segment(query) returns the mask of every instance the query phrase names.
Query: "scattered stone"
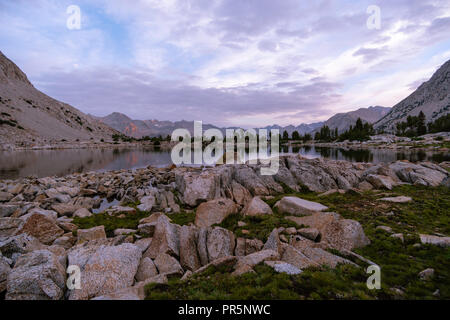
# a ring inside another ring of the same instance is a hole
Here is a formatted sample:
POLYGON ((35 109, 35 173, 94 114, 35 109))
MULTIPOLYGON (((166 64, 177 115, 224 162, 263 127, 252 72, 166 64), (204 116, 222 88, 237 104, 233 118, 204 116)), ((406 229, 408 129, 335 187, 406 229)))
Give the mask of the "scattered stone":
POLYGON ((443 237, 431 235, 420 234, 420 239, 422 244, 430 244, 442 247, 449 247, 450 245, 450 237, 443 237))
POLYGON ((134 208, 130 207, 117 206, 113 206, 106 210, 105 211, 106 213, 111 216, 132 215, 131 214, 136 214, 136 210, 134 208))
POLYGON ((387 197, 379 199, 377 200, 382 201, 384 201, 396 203, 406 203, 412 201, 412 198, 410 197, 403 196, 400 196, 396 197, 387 197))
POLYGON ((48 250, 37 250, 21 256, 17 261, 14 267, 9 274, 7 282, 7 289, 6 300, 59 300, 63 298, 65 285, 66 273, 64 268, 60 263, 57 256, 48 250))
POLYGON ((269 266, 273 268, 275 272, 281 273, 285 273, 291 275, 296 275, 302 273, 302 270, 301 270, 294 266, 288 263, 281 261, 265 261, 264 263, 269 266))
POLYGON ((393 187, 397 185, 397 184, 392 178, 388 176, 378 175, 371 175, 373 174, 366 176, 367 181, 372 184, 375 188, 380 189, 385 189, 392 190, 393 187))
POLYGON ((377 225, 376 230, 381 230, 388 233, 393 233, 393 231, 391 227, 387 226, 378 226, 377 225))
POLYGON ((114 230, 114 236, 127 235, 132 234, 136 232, 136 230, 132 229, 118 229, 114 230))
POLYGON ((0 202, 5 202, 9 201, 14 198, 14 195, 8 192, 0 192, 0 202))
POLYGON ((429 280, 434 276, 435 270, 432 268, 427 268, 419 273, 418 275, 421 280, 425 280, 425 281, 429 280))
POLYGON ((238 209, 237 205, 233 201, 229 199, 223 198, 218 198, 220 199, 211 200, 207 202, 201 203, 196 210, 195 225, 199 227, 208 227, 217 224, 221 223, 225 218, 232 214, 236 214, 238 209))
POLYGON ((317 240, 320 234, 319 230, 315 228, 302 228, 297 231, 297 232, 302 236, 310 240, 315 241, 317 240))
POLYGON ((272 210, 269 205, 265 202, 259 197, 254 197, 244 208, 242 213, 246 216, 260 216, 262 215, 273 214, 272 210))
POLYGON ((59 237, 64 234, 64 230, 57 226, 54 220, 49 218, 44 215, 38 213, 34 213, 26 219, 24 224, 17 232, 17 234, 26 233, 35 237, 43 244, 50 244, 59 237))
POLYGON ((390 237, 398 239, 402 241, 403 243, 404 241, 404 237, 403 233, 395 233, 397 234, 392 234, 390 237))
POLYGON ((79 229, 77 232, 77 243, 82 243, 88 241, 100 239, 106 239, 106 235, 105 230, 103 225, 95 227, 88 229, 79 229))
POLYGON ((90 211, 85 208, 81 208, 77 210, 73 213, 74 218, 75 217, 83 218, 92 216, 92 213, 90 211))
POLYGON ((313 202, 296 197, 284 197, 274 205, 280 213, 288 214, 291 214, 297 216, 304 216, 314 214, 312 213, 323 211, 329 208, 319 203, 313 202))
POLYGON ((153 195, 148 195, 150 196, 146 196, 140 199, 140 203, 142 203, 136 207, 141 211, 143 211, 150 212, 155 204, 156 199, 155 198, 153 195))
POLYGON ((234 255, 233 254, 235 246, 235 239, 234 234, 230 231, 226 229, 220 227, 216 227, 209 231, 207 235, 207 249, 209 261, 213 261, 223 257, 234 255))
POLYGON ((202 266, 198 253, 197 249, 198 229, 193 226, 185 226, 187 225, 181 227, 179 236, 180 240, 180 263, 183 268, 189 270, 194 271, 198 269, 202 266))
POLYGON ((268 238, 265 244, 264 245, 263 250, 273 250, 281 254, 282 250, 281 242, 280 242, 278 229, 275 228, 271 233, 268 238))
POLYGON ((154 233, 151 244, 147 250, 144 254, 145 257, 149 257, 155 260, 157 256, 162 253, 167 253, 171 255, 179 257, 179 229, 181 228, 179 225, 171 224, 168 219, 165 215, 161 215, 158 219, 156 224, 154 233))
POLYGON ((247 223, 246 223, 242 221, 238 221, 237 225, 239 226, 237 227, 243 227, 247 226, 247 223))
POLYGON ((19 218, 13 218, 8 217, 4 218, 0 218, 0 237, 8 237, 13 235, 16 234, 17 230, 21 228, 24 224, 23 220, 19 218))
POLYGON ((146 257, 141 260, 135 277, 137 281, 143 281, 155 276, 159 274, 154 263, 150 258, 146 257))
POLYGON ((5 204, 0 204, 0 218, 7 217, 9 217, 21 207, 19 205, 5 204))
POLYGON ((78 265, 81 270, 81 289, 75 289, 69 292, 69 300, 84 300, 93 298, 98 296, 112 293, 120 289, 128 287, 132 285, 142 256, 141 250, 136 246, 128 243, 115 246, 91 245, 87 242, 87 246, 78 246, 69 251, 68 258, 68 265, 78 265))
POLYGON ((341 251, 345 249, 350 250, 357 248, 363 247, 371 243, 370 241, 366 236, 362 227, 356 220, 344 219, 338 214, 334 213, 326 213, 318 212, 310 216, 298 217, 289 216, 285 218, 301 225, 307 225, 318 230, 319 230, 321 237, 319 242, 341 251))
POLYGON ((183 269, 177 259, 165 253, 162 253, 158 255, 154 261, 154 263, 158 270, 160 274, 164 274, 167 276, 177 276, 181 277, 184 273, 183 269))

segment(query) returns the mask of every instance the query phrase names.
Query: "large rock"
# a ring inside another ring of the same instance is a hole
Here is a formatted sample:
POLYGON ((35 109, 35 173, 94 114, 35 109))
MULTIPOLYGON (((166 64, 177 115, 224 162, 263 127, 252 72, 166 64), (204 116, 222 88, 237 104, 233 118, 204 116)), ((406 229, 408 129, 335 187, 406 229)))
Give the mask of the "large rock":
POLYGON ((179 256, 179 231, 181 227, 179 225, 171 224, 166 216, 162 215, 158 219, 156 224, 154 233, 151 244, 147 250, 144 254, 144 257, 149 257, 155 260, 157 256, 162 253, 167 253, 174 256, 179 256))
POLYGON ((27 253, 37 250, 44 249, 45 246, 39 242, 39 240, 32 236, 27 234, 19 234, 21 235, 12 236, 7 238, 3 241, 0 241, 0 251, 2 255, 8 258, 15 260, 21 255, 27 253))
POLYGON ((150 258, 146 257, 141 260, 135 277, 137 281, 143 281, 147 279, 155 276, 159 274, 154 263, 150 258))
POLYGON ((301 270, 305 268, 312 267, 318 267, 321 266, 317 263, 313 261, 301 252, 301 251, 290 245, 284 249, 284 251, 281 260, 290 264, 301 270))
POLYGON ((248 190, 254 195, 259 195, 261 196, 266 195, 270 195, 270 191, 264 183, 261 178, 261 176, 257 175, 253 169, 249 167, 245 166, 240 166, 236 168, 235 175, 235 180, 244 187, 248 190))
POLYGON ((152 195, 148 195, 150 196, 146 196, 140 199, 140 203, 142 203, 136 207, 141 211, 145 211, 150 212, 155 204, 155 197, 152 195))
POLYGON ((447 171, 441 167, 435 164, 428 162, 423 162, 419 164, 411 163, 407 161, 397 161, 397 162, 389 164, 389 167, 396 175, 401 181, 417 185, 433 186, 437 186, 441 184, 444 179, 449 175, 447 171))
POLYGON ((19 218, 14 218, 7 217, 3 218, 0 218, 0 237, 7 237, 16 234, 19 229, 20 228, 24 225, 24 221, 23 220, 19 218))
POLYGON ((321 237, 320 243, 325 244, 339 250, 352 250, 370 244, 370 240, 365 236, 362 226, 356 220, 344 219, 339 215, 335 213, 325 213, 319 212, 310 216, 296 217, 291 216, 285 218, 301 225, 305 225, 319 230, 321 237))
POLYGON ((261 240, 257 239, 236 238, 235 256, 244 256, 260 251, 264 245, 264 244, 261 240))
POLYGON ((256 252, 246 256, 242 257, 239 258, 237 267, 239 267, 243 265, 247 265, 251 267, 253 267, 265 261, 276 260, 278 260, 280 257, 278 252, 273 250, 261 250, 263 251, 256 252))
POLYGON ((197 248, 198 230, 196 227, 190 226, 182 226, 180 230, 180 236, 179 234, 180 242, 180 263, 183 268, 187 270, 195 271, 202 266, 198 252, 197 248))
POLYGON ((367 181, 372 184, 375 188, 380 189, 386 189, 390 190, 395 186, 399 184, 395 181, 389 176, 371 174, 366 177, 367 181))
POLYGON ((58 300, 63 298, 66 275, 64 267, 60 263, 57 256, 48 250, 38 250, 21 256, 18 260, 8 276, 7 285, 7 289, 6 300, 58 300))
POLYGON ((74 212, 75 212, 82 206, 71 204, 73 203, 59 203, 51 206, 52 210, 56 211, 59 215, 64 216, 72 216, 74 212))
POLYGON ((234 251, 235 245, 235 239, 234 234, 230 231, 226 229, 220 227, 216 227, 209 231, 207 237, 207 248, 209 260, 210 262, 226 256, 232 256, 234 251))
POLYGON ((258 197, 254 197, 244 208, 242 213, 246 216, 258 216, 270 214, 273 214, 272 210, 269 205, 262 200, 258 197))
POLYGON ((11 270, 10 264, 7 259, 0 254, 0 294, 6 290, 7 284, 7 278, 11 270))
POLYGON ((274 205, 280 213, 289 214, 299 216, 311 215, 312 213, 323 211, 329 208, 319 203, 314 202, 306 200, 296 197, 284 197, 274 205))
POLYGON ((76 217, 83 218, 92 216, 92 213, 88 210, 85 208, 80 208, 73 213, 73 217, 76 217))
POLYGON ((265 264, 273 268, 275 272, 280 273, 285 273, 291 275, 296 275, 302 273, 302 272, 303 271, 296 267, 291 264, 281 261, 265 261, 265 264))
POLYGON ((14 195, 10 193, 6 192, 0 192, 0 202, 5 202, 10 201, 13 197, 14 199, 14 195))
POLYGON ((238 209, 237 205, 233 201, 229 199, 223 198, 218 198, 220 199, 211 200, 207 202, 201 203, 196 210, 195 225, 199 227, 208 227, 213 225, 221 223, 225 218, 232 214, 236 214, 238 209))
POLYGON ((243 206, 250 201, 252 197, 250 193, 247 189, 237 182, 233 180, 231 186, 233 198, 236 203, 242 206, 243 206))
POLYGON ((78 246, 69 252, 68 257, 68 264, 80 266, 81 272, 81 289, 75 289, 70 292, 69 299, 74 300, 83 300, 90 299, 97 296, 112 293, 120 289, 128 287, 132 285, 139 266, 142 254, 140 249, 136 246, 132 244, 127 243, 116 246, 78 246))
POLYGON ((26 219, 24 224, 17 232, 17 234, 26 233, 35 237, 43 244, 50 244, 56 239, 64 234, 64 230, 59 227, 54 220, 42 214, 34 213, 26 219))
POLYGON ((20 208, 20 206, 16 204, 0 204, 0 218, 12 216, 11 215, 14 213, 20 208))
POLYGON ((105 230, 103 225, 95 227, 88 229, 78 229, 77 232, 77 241, 78 243, 82 243, 88 241, 100 239, 107 239, 106 235, 105 230))
POLYGON ((154 261, 154 263, 158 270, 159 274, 163 274, 169 276, 182 276, 184 272, 183 269, 177 259, 165 253, 162 253, 158 255, 154 261))
POLYGON ((202 172, 182 171, 177 171, 175 174, 175 180, 178 191, 181 193, 183 202, 192 207, 198 206, 202 202, 208 201, 217 198, 221 196, 221 180, 225 180, 231 176, 229 169, 219 169, 216 168, 202 172))
POLYGON ((420 240, 422 244, 430 244, 442 247, 449 247, 450 245, 450 237, 435 236, 433 235, 420 234, 420 240))
POLYGON ((279 233, 277 228, 274 228, 274 229, 270 234, 265 244, 264 245, 263 250, 273 250, 279 253, 280 255, 282 252, 282 246, 279 237, 279 233))

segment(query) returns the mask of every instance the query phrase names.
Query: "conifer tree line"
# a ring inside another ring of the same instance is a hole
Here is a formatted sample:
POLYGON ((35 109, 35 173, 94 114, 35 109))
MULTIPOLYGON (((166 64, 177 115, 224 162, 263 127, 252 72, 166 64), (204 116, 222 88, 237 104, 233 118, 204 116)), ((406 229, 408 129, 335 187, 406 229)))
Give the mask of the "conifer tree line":
MULTIPOLYGON (((349 140, 352 141, 365 141, 370 139, 370 136, 376 134, 376 133, 372 125, 367 122, 364 123, 359 117, 354 126, 350 126, 350 128, 344 132, 339 133, 337 128, 332 129, 325 125, 321 127, 319 131, 315 133, 314 138, 308 133, 302 136, 298 131, 294 131, 290 137, 286 130, 283 131, 282 136, 282 141, 286 141, 291 140, 307 142, 312 140, 324 142, 341 141, 349 140)), ((420 112, 418 116, 408 116, 406 121, 397 123, 396 126, 396 136, 415 137, 420 136, 427 133, 450 132, 450 113, 435 120, 434 122, 426 123, 426 118, 423 112, 420 112)))

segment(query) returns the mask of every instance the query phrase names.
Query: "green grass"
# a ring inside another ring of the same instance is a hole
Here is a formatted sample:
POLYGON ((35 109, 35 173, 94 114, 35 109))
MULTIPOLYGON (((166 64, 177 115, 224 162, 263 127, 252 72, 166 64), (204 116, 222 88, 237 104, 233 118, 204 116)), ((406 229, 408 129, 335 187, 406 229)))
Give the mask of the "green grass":
MULTIPOLYGON (((413 202, 402 204, 390 203, 376 200, 385 195, 369 191, 361 195, 342 194, 338 193, 319 198, 317 193, 293 193, 289 194, 327 205, 333 211, 347 218, 359 221, 372 244, 354 251, 376 263, 381 267, 381 290, 369 290, 366 286, 366 281, 369 275, 365 273, 365 266, 357 267, 343 264, 334 269, 306 269, 302 274, 294 276, 276 273, 270 268, 264 265, 259 265, 254 268, 257 274, 248 274, 238 277, 232 277, 229 270, 211 267, 206 273, 195 276, 185 283, 177 279, 170 279, 167 285, 150 284, 146 288, 147 299, 395 299, 400 297, 391 288, 401 289, 404 293, 400 298, 405 299, 450 299, 450 248, 444 248, 428 245, 415 246, 419 241, 418 233, 440 233, 448 235, 450 231, 450 194, 448 188, 440 187, 399 186, 386 193, 413 197, 413 202), (375 229, 380 225, 390 226, 395 233, 404 233, 405 243, 393 238, 386 232, 375 229), (418 273, 427 268, 432 268, 436 271, 434 277, 428 281, 419 280, 418 273), (440 293, 439 297, 432 295, 437 289, 440 293), (385 216, 390 211, 394 212, 394 216, 385 216)), ((236 215, 228 217, 220 226, 230 229, 238 236, 265 240, 274 227, 292 226, 274 209, 274 215, 255 218, 236 215), (244 221, 248 226, 237 228, 237 221, 244 221), (249 235, 241 234, 242 228, 251 231, 249 235)), ((272 206, 286 193, 265 202, 272 206)))
POLYGON ((221 223, 217 225, 233 232, 236 237, 242 237, 252 239, 256 238, 265 242, 270 234, 274 228, 285 227, 285 228, 292 227, 298 228, 303 227, 298 225, 294 222, 284 219, 285 215, 278 214, 276 211, 273 215, 255 216, 230 215, 221 223), (238 227, 238 221, 242 221, 247 224, 243 227, 238 227), (247 230, 250 232, 247 234, 242 233, 242 230, 247 230))
POLYGON ((137 209, 137 205, 140 203, 124 204, 131 207, 136 209, 136 214, 128 214, 121 218, 116 216, 111 216, 104 212, 95 214, 89 217, 82 218, 76 217, 73 219, 73 223, 81 229, 87 229, 102 225, 105 227, 105 231, 108 237, 114 236, 114 230, 119 228, 132 229, 137 229, 140 220, 151 215, 147 212, 144 212, 137 209))

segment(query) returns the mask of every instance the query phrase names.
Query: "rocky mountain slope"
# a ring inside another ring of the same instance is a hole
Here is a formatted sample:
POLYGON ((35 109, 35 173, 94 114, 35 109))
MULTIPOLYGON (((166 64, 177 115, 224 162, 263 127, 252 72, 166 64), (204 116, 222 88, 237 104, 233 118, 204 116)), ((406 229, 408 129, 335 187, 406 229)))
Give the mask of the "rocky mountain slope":
POLYGON ((50 144, 64 140, 71 141, 88 141, 104 139, 111 140, 111 135, 118 132, 103 123, 85 114, 68 104, 55 100, 36 89, 31 83, 24 72, 0 51, 0 145, 15 145, 28 146, 50 144))
POLYGON ((417 116, 422 111, 425 115, 428 122, 433 121, 442 116, 450 112, 450 59, 438 69, 428 81, 422 84, 419 88, 406 98, 393 107, 391 111, 374 124, 375 129, 383 130, 387 132, 391 132, 395 131, 395 123, 405 121, 408 116, 417 116))
POLYGON ((349 129, 350 126, 355 124, 356 120, 360 117, 363 122, 374 123, 387 114, 391 109, 387 107, 376 106, 372 106, 367 108, 361 108, 357 110, 345 113, 339 113, 333 116, 322 124, 325 125, 332 129, 338 128, 338 132, 341 133, 349 129))
MULTIPOLYGON (((95 117, 99 120, 109 126, 131 137, 140 138, 146 136, 150 136, 152 137, 161 135, 163 137, 171 134, 176 129, 186 129, 190 131, 191 135, 193 134, 193 121, 184 121, 186 120, 171 122, 173 121, 145 120, 133 120, 124 114, 117 112, 116 112, 104 117, 95 117)), ((217 127, 209 124, 203 123, 203 130, 207 130, 211 128, 221 129, 217 127)))

